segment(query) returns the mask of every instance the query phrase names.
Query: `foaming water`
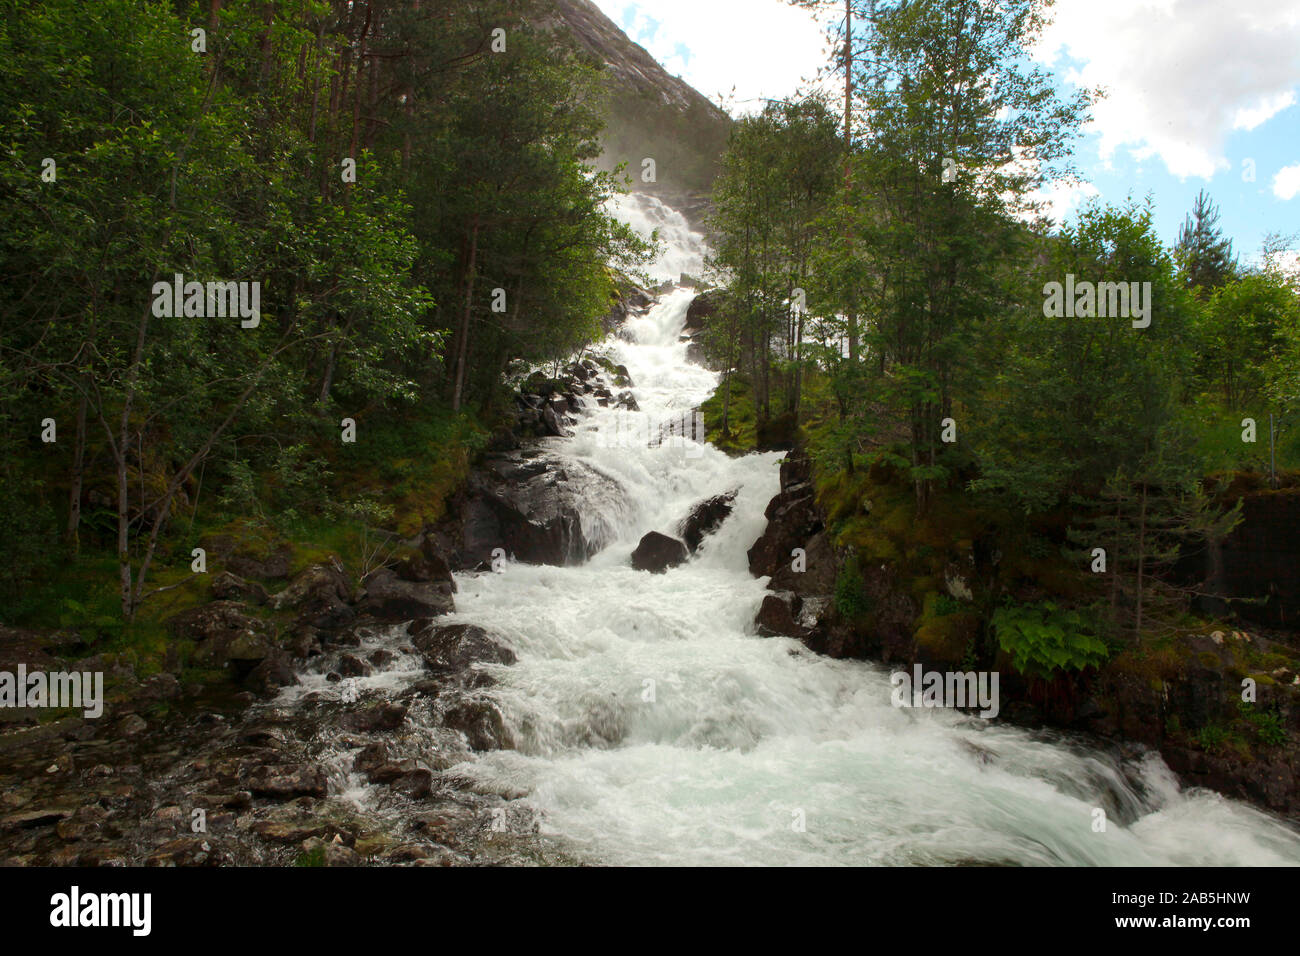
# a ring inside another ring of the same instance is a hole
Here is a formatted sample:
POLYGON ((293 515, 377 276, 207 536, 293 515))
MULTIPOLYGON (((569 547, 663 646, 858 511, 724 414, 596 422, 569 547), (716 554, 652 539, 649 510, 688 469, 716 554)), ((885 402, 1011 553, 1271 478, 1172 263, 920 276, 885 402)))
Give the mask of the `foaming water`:
POLYGON ((716 374, 686 362, 679 336, 692 293, 677 289, 605 344, 606 353, 630 371, 640 412, 595 407, 556 450, 613 478, 627 493, 616 507, 590 502, 613 532, 607 547, 581 567, 510 566, 502 573, 459 575, 458 619, 499 632, 519 655, 517 664, 489 668, 498 682, 493 691, 516 741, 516 749, 487 753, 455 770, 479 789, 522 798, 535 811, 544 833, 573 858, 615 864, 874 864, 1279 865, 1300 863, 1300 834, 1274 817, 1203 790, 1184 793, 1158 756, 1123 760, 1060 735, 1042 735, 949 712, 892 708, 888 671, 875 664, 819 658, 791 639, 757 637, 751 626, 767 582, 749 577, 745 553, 764 529, 763 509, 778 489, 779 452, 735 458, 690 440, 669 446, 644 440, 661 421, 697 406, 716 386, 716 374), (733 489, 737 494, 733 513, 690 562, 660 575, 632 571, 629 554, 647 530, 671 534, 697 501, 733 489), (1106 811, 1106 832, 1093 831, 1095 807, 1106 811))
POLYGON ((655 279, 677 281, 683 273, 698 278, 703 274, 708 247, 704 237, 693 229, 682 214, 653 196, 636 192, 617 195, 611 199, 609 207, 612 216, 647 237, 657 229, 664 244, 664 251, 646 271, 655 279))

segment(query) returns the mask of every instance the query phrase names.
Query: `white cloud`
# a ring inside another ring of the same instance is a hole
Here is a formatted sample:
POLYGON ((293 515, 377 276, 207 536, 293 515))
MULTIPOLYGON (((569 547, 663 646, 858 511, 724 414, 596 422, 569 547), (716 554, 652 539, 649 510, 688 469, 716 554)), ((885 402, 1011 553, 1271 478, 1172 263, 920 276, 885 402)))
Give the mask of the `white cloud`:
POLYGON ((1296 99, 1295 91, 1287 90, 1271 96, 1266 96, 1261 99, 1257 106, 1250 108, 1240 108, 1234 117, 1233 128, 1237 129, 1252 130, 1278 113, 1288 108, 1295 103, 1296 99))
POLYGON ((602 11, 667 69, 713 100, 735 94, 732 112, 747 113, 761 109, 763 98, 783 99, 794 93, 804 79, 811 80, 827 58, 823 30, 808 11, 790 6, 783 0, 593 0, 602 11))
POLYGON ((1295 102, 1295 89, 1300 83, 1300 0, 1057 0, 1053 23, 1045 32, 1036 55, 1051 66, 1065 54, 1079 66, 1065 73, 1065 79, 1082 85, 1106 87, 1110 96, 1096 105, 1091 130, 1100 136, 1102 158, 1109 161, 1119 148, 1127 148, 1138 161, 1158 156, 1174 176, 1207 178, 1232 165, 1223 154, 1227 135, 1234 129, 1254 129, 1295 102))
POLYGON ((1283 200, 1290 200, 1300 194, 1300 163, 1281 168, 1274 177, 1272 184, 1272 189, 1275 196, 1283 200))
POLYGON ((1063 225, 1086 199, 1101 195, 1098 188, 1089 182, 1052 181, 1030 195, 1033 200, 1046 204, 1043 213, 1057 226, 1063 225))

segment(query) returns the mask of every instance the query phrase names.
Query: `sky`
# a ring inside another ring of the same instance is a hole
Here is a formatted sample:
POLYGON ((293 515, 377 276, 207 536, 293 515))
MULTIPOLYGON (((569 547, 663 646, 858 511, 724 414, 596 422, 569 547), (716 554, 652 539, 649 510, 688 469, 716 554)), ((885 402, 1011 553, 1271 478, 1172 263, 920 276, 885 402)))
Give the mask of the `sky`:
MULTIPOLYGON (((1084 185, 1051 191, 1054 218, 1067 218, 1091 195, 1113 204, 1153 197, 1156 229, 1171 246, 1199 190, 1205 189, 1220 208, 1220 224, 1246 262, 1253 260, 1268 233, 1300 234, 1300 0, 1056 0, 1053 21, 1031 55, 1054 74, 1066 92, 1076 85, 1105 88, 1107 97, 1093 107, 1093 119, 1076 142, 1075 160, 1084 185)), ((593 0, 600 9, 671 72, 736 115, 760 108, 764 99, 789 97, 830 58, 824 32, 810 13, 779 0, 593 0)))

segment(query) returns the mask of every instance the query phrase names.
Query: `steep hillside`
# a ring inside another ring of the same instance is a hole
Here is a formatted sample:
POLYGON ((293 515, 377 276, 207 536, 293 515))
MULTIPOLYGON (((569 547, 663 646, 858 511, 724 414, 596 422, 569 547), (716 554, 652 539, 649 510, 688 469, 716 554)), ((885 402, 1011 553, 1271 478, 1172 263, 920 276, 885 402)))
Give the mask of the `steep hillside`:
POLYGON ((610 85, 609 122, 602 165, 609 169, 625 161, 636 190, 653 194, 679 210, 698 227, 729 129, 731 118, 691 86, 666 71, 589 0, 555 0, 557 25, 570 30, 584 48, 607 65, 610 85), (656 165, 656 183, 641 182, 642 161, 653 157, 656 165))

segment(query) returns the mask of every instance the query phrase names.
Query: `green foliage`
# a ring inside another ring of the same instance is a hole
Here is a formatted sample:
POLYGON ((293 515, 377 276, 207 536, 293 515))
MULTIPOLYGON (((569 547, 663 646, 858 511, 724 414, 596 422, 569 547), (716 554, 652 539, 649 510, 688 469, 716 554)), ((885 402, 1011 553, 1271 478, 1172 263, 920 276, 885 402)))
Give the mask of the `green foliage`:
POLYGON ((502 371, 511 360, 555 360, 597 336, 613 290, 610 266, 634 271, 650 247, 606 212, 619 179, 595 170, 602 119, 599 68, 559 32, 533 28, 535 9, 504 0, 466 0, 448 7, 339 0, 229 1, 219 4, 0 0, 0 121, 7 161, 0 165, 0 461, 0 561, 13 570, 3 586, 11 599, 49 568, 66 525, 66 548, 115 555, 120 617, 132 620, 151 592, 145 581, 168 579, 195 525, 237 515, 287 536, 356 501, 389 499, 361 524, 382 519, 406 535, 435 520, 484 435, 474 423, 499 397, 502 371), (261 321, 244 327, 238 314, 154 314, 155 282, 258 282, 261 321), (360 423, 361 439, 340 449, 338 422, 346 416, 360 423), (488 23, 508 29, 506 53, 485 50, 488 23), (38 423, 47 416, 58 422, 58 443, 37 445, 38 423), (190 51, 193 25, 207 29, 207 53, 190 51), (492 309, 495 289, 507 292, 507 312, 492 309), (344 178, 341 157, 355 161, 355 178, 344 178), (46 157, 57 163, 54 181, 44 178, 46 157))
POLYGON ((839 570, 835 584, 834 600, 837 611, 846 619, 852 621, 860 620, 870 613, 872 604, 865 585, 857 556, 853 555, 846 560, 839 570))
POLYGON ((322 845, 318 845, 309 850, 301 851, 293 862, 295 867, 325 867, 325 847, 322 845))
POLYGON ((799 406, 803 369, 809 357, 804 348, 805 318, 795 290, 807 297, 817 220, 825 213, 835 184, 837 133, 835 118, 818 98, 768 104, 760 114, 742 119, 733 128, 713 192, 715 211, 710 221, 715 253, 709 267, 729 284, 724 303, 704 330, 707 350, 730 379, 733 370, 744 370, 752 387, 756 430, 762 436, 770 419, 795 411, 799 406))
POLYGON ((992 620, 993 630, 1002 649, 1011 655, 1014 666, 1022 673, 1048 679, 1058 672, 1098 667, 1107 659, 1108 649, 1097 633, 1096 626, 1087 614, 1077 610, 1060 608, 1049 600, 1037 604, 1025 605, 1007 604, 997 609, 992 620))
POLYGON ((939 593, 933 602, 933 615, 942 617, 960 613, 968 610, 968 606, 963 602, 945 593, 939 593))
POLYGON ((1199 730, 1194 737, 1197 744, 1206 752, 1217 754, 1226 749, 1230 735, 1225 729, 1215 724, 1209 724, 1199 730))
POLYGON ((1192 210, 1180 228, 1175 253, 1186 282, 1203 294, 1222 285, 1232 277, 1236 268, 1236 260, 1233 254, 1231 240, 1224 237, 1218 224, 1219 214, 1217 206, 1211 202, 1205 191, 1201 190, 1197 196, 1192 210))
POLYGON ((1289 735, 1283 719, 1277 709, 1263 709, 1250 702, 1238 701, 1238 710, 1242 717, 1254 727, 1261 743, 1272 746, 1280 746, 1286 743, 1289 735))

